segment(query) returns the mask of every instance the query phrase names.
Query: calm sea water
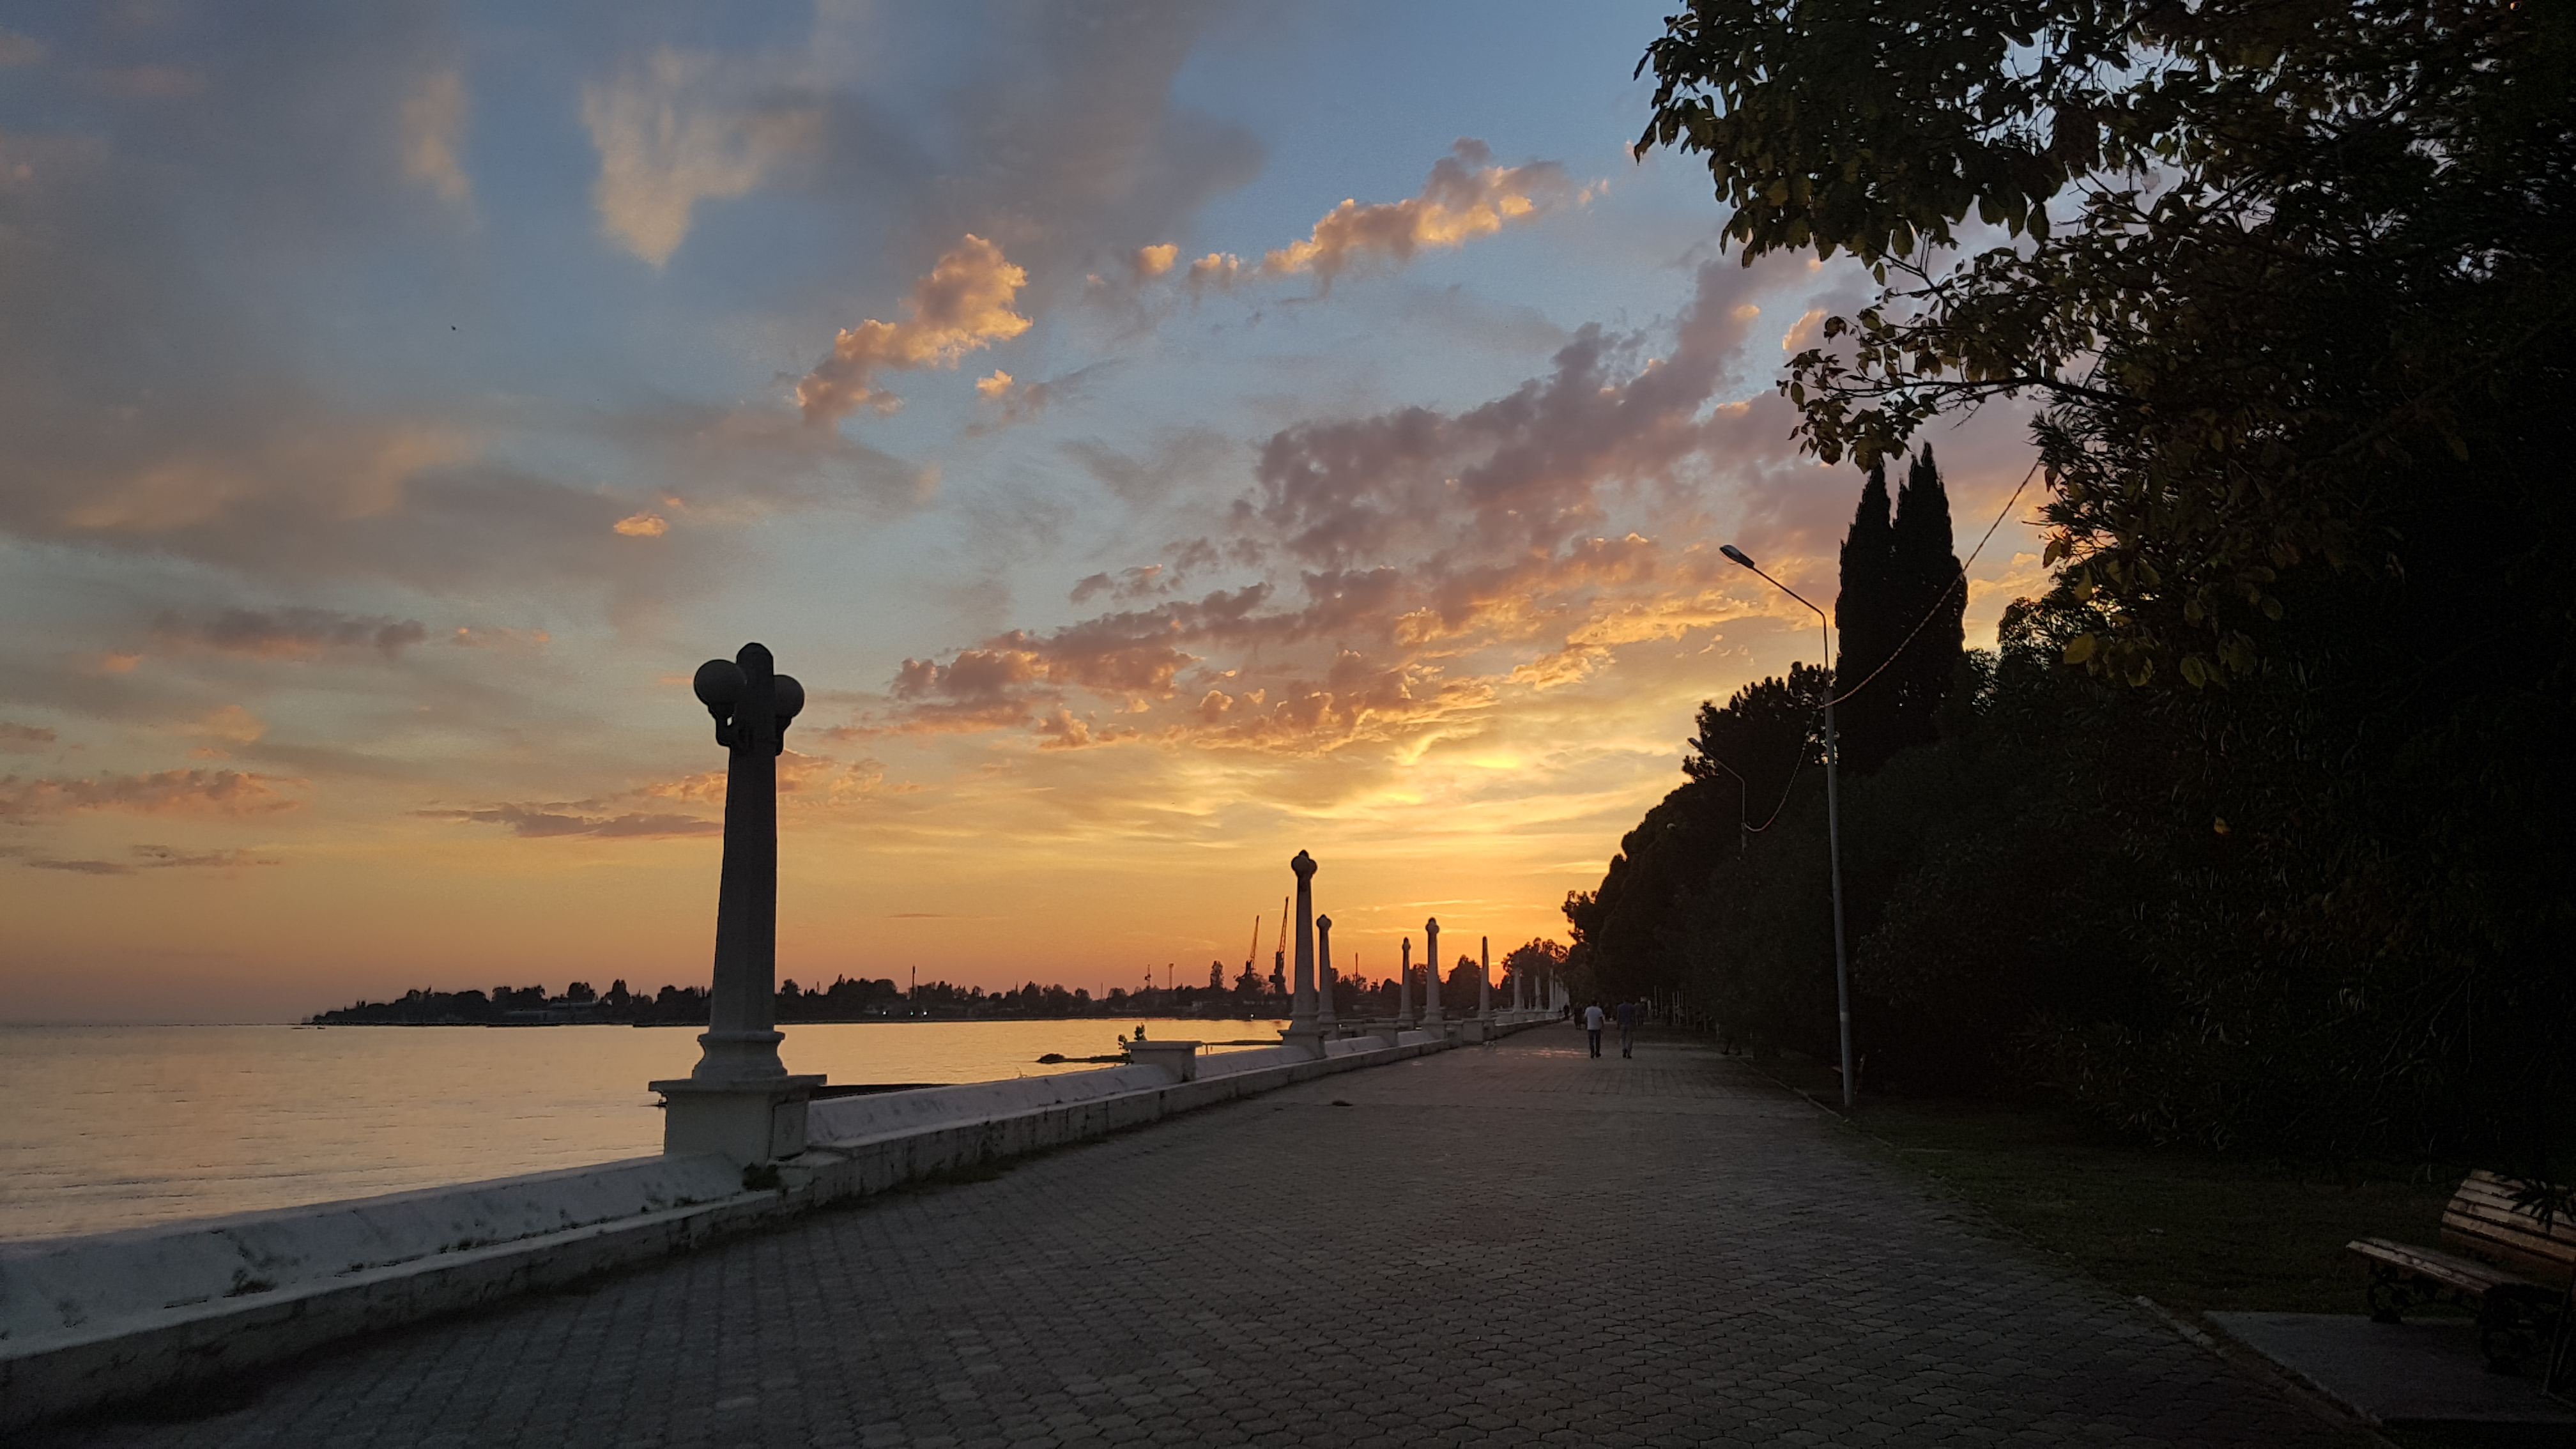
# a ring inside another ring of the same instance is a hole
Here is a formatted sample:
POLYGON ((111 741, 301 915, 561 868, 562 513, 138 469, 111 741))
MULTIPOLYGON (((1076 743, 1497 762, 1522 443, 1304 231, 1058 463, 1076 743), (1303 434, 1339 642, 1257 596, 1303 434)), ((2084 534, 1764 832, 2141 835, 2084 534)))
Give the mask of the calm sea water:
MULTIPOLYGON (((188 1217, 303 1204, 606 1161, 659 1151, 661 1119, 646 1081, 686 1075, 697 1059, 696 1029, 577 1026, 534 1028, 0 1027, 0 1240, 127 1228, 188 1217)), ((782 1053, 791 1072, 826 1072, 833 1083, 966 1082, 1081 1068, 1037 1065, 1040 1054, 1108 1055, 1133 1019, 789 1025, 782 1053)), ((1276 1040, 1277 1023, 1148 1020, 1153 1037, 1276 1040)))

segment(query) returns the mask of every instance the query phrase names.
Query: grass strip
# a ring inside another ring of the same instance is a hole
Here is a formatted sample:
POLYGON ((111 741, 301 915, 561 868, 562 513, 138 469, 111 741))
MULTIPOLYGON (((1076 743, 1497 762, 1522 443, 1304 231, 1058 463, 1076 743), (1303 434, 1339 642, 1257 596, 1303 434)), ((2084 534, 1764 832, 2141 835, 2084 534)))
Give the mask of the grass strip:
MULTIPOLYGON (((2443 1169, 2294 1163, 2215 1155, 2129 1142, 2062 1106, 1895 1100, 1866 1101, 1844 1124, 1872 1150, 1945 1187, 2034 1244, 2125 1295, 2144 1296, 2174 1311, 2366 1312, 2363 1270, 2342 1252, 2345 1242, 2368 1235, 2439 1247, 2439 1216, 2459 1177, 2443 1169)), ((1833 1102, 1833 1074, 1792 1062, 1765 1062, 1762 1068, 1823 1102, 1833 1102)))

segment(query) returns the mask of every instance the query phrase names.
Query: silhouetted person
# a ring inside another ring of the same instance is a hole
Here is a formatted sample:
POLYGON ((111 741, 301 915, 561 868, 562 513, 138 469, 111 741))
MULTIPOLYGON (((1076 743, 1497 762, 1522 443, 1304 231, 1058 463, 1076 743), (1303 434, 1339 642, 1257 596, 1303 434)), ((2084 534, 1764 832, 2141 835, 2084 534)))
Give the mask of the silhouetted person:
POLYGON ((1633 1047, 1639 1022, 1640 1008, 1636 1002, 1626 1001, 1617 1005, 1616 1014, 1619 1025, 1623 1059, 1633 1057, 1633 1047))
POLYGON ((1590 1057, 1600 1058, 1602 1034, 1605 1024, 1605 1014, 1601 1006, 1595 1004, 1586 1008, 1584 1018, 1587 1033, 1590 1057))

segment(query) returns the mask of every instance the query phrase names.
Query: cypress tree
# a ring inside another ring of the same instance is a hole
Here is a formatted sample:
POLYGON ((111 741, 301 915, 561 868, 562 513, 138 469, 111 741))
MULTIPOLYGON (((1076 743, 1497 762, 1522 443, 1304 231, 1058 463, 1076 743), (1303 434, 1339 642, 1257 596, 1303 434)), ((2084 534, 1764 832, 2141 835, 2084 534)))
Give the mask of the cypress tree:
POLYGON ((1897 499, 1891 534, 1892 596, 1897 605, 1888 623, 1896 635, 1888 641, 1891 648, 1902 646, 1902 653, 1879 682, 1889 688, 1893 729, 1888 752, 1934 741, 1938 735, 1937 720, 1956 678, 1964 641, 1965 588, 1961 586, 1946 492, 1928 444, 1912 462, 1897 499), (1904 638, 1922 622, 1909 645, 1904 638))
MULTIPOLYGON (((1848 692, 1878 669, 1913 621, 1912 615, 1897 621, 1901 610, 1896 549, 1884 463, 1871 468, 1852 524, 1840 553, 1840 589, 1834 609, 1839 647, 1834 676, 1836 693, 1848 692)), ((1873 770, 1900 746, 1895 695, 1884 676, 1836 710, 1841 766, 1861 774, 1873 770)))

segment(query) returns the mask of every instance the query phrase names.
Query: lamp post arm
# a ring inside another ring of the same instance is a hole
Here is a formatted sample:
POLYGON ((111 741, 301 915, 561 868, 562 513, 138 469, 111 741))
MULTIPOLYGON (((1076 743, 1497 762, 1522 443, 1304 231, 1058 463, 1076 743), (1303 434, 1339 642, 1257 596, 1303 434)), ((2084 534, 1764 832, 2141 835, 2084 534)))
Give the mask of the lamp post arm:
POLYGON ((1743 565, 1782 592, 1819 615, 1820 620, 1828 620, 1826 612, 1780 581, 1772 577, 1755 565, 1748 562, 1743 565))
POLYGON ((1853 1047, 1844 907, 1839 854, 1838 745, 1831 680, 1834 665, 1831 617, 1823 610, 1765 572, 1739 550, 1728 544, 1722 550, 1728 558, 1760 577, 1818 615, 1824 638, 1824 658, 1819 666, 1828 671, 1829 693, 1821 711, 1825 730, 1825 770, 1827 799, 1829 863, 1832 890, 1838 1029, 1842 1074, 1842 1098, 1847 1111, 1857 1103, 1857 1068, 1853 1047))

